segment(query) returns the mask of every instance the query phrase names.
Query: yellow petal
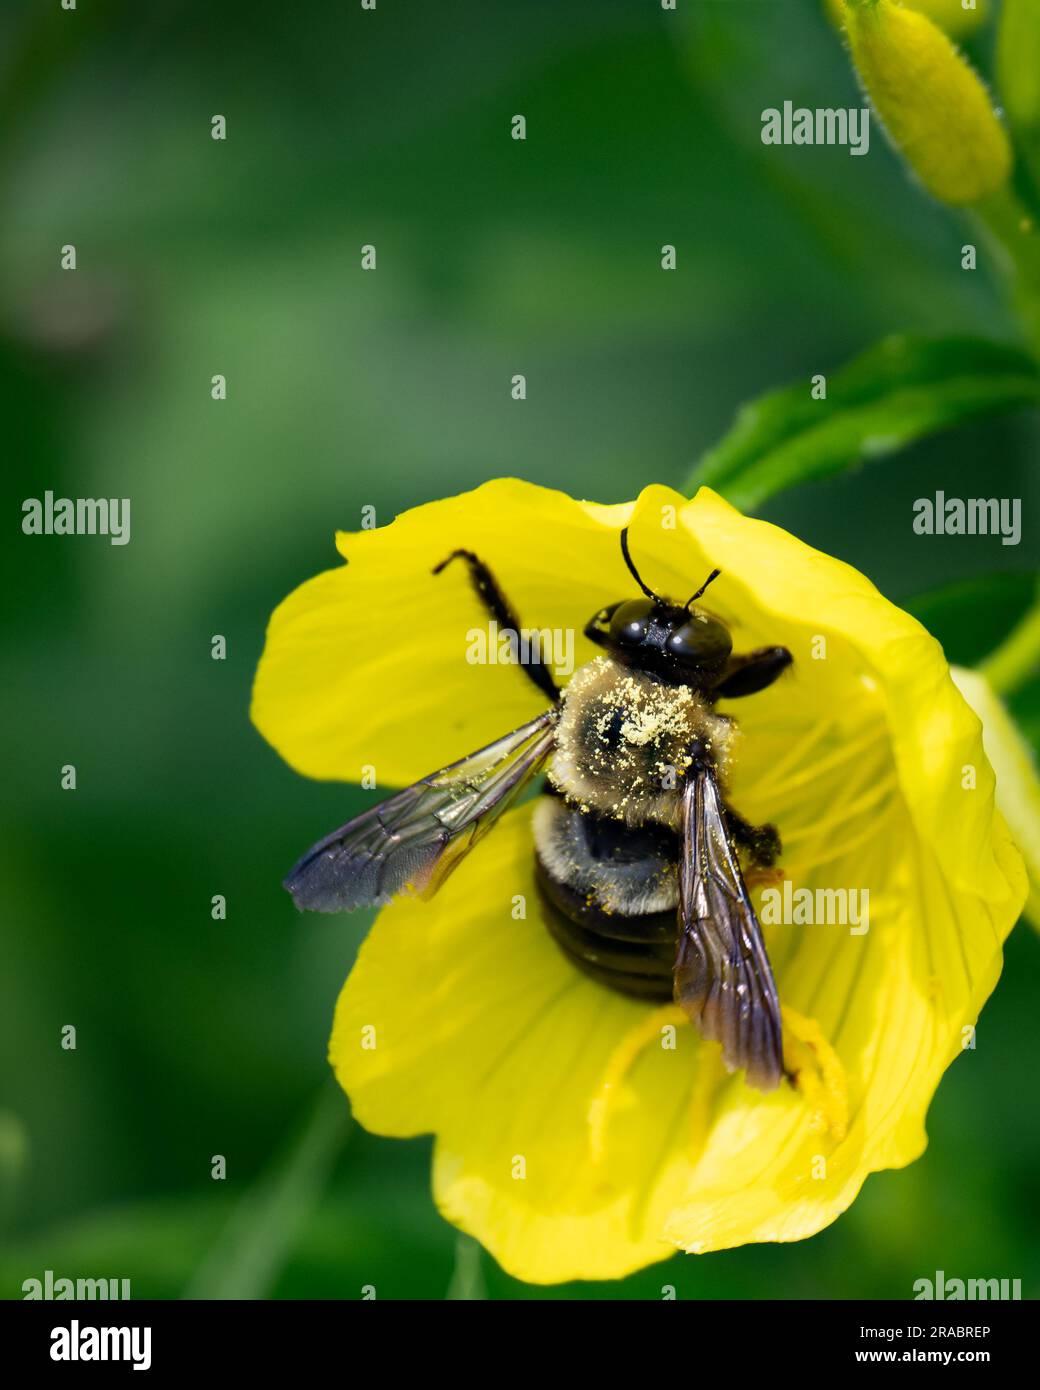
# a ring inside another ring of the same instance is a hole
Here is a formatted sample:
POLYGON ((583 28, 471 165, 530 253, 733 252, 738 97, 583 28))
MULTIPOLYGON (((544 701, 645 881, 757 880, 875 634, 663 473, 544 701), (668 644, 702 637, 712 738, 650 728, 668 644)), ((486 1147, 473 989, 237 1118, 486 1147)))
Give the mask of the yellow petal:
POLYGON ((983 739, 986 755, 995 772, 997 804, 1024 859, 1030 882, 1030 893, 1025 910, 1034 926, 1040 928, 1040 780, 1032 753, 1004 705, 984 677, 975 672, 954 667, 951 674, 963 696, 982 722, 983 739))
POLYGON ((593 652, 579 630, 602 604, 604 593, 626 594, 630 584, 619 554, 617 535, 631 509, 578 502, 559 492, 508 479, 489 483, 472 492, 409 510, 385 527, 337 536, 339 550, 348 563, 303 584, 278 607, 271 620, 254 687, 251 716, 261 732, 296 770, 316 778, 361 781, 363 767, 373 767, 378 786, 404 785, 484 745, 537 714, 548 702, 515 666, 469 664, 467 634, 488 622, 460 561, 435 576, 430 571, 456 548, 471 548, 489 565, 525 627, 577 628, 583 661, 593 652))
MULTIPOLYGON (((973 1040, 972 1027, 1001 970, 1000 944, 1013 922, 1014 909, 992 906, 983 896, 951 892, 933 853, 915 837, 914 827, 898 797, 883 799, 871 809, 876 833, 844 849, 840 823, 830 827, 832 846, 826 857, 814 863, 801 839, 783 859, 793 885, 813 891, 843 886, 869 891, 869 928, 862 936, 839 924, 781 925, 766 930, 782 1001, 817 1024, 841 1064, 848 1096, 848 1121, 841 1131, 830 1131, 787 1090, 787 1113, 758 1105, 744 1088, 732 1088, 715 1108, 710 1134, 684 1203, 673 1211, 666 1230, 693 1252, 758 1240, 795 1240, 817 1232, 850 1204, 869 1172, 912 1162, 925 1146, 924 1116, 944 1069, 973 1040)), ((1016 853, 1002 830, 995 837, 996 858, 1011 884, 1020 872, 1016 853)), ((841 767, 836 767, 819 791, 840 799, 841 767)))
POLYGON ((402 899, 381 914, 340 997, 329 1057, 362 1125, 378 1133, 403 1137, 426 1131, 437 1132, 433 1189, 443 1215, 481 1240, 507 1270, 530 1282, 616 1277, 675 1252, 662 1228, 693 1167, 678 1141, 697 1065, 689 1028, 676 1052, 656 1050, 638 1128, 623 1117, 607 1163, 595 1163, 589 1141, 589 1111, 615 1044, 646 1010, 588 981, 567 965, 539 919, 528 807, 514 809, 428 905, 402 899), (513 917, 515 894, 526 901, 526 921, 513 917))

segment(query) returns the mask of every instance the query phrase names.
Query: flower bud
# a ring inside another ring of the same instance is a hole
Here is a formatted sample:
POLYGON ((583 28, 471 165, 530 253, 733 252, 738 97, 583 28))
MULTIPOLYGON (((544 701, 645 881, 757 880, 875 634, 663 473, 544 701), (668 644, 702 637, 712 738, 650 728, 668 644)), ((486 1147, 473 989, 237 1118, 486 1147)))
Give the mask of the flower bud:
POLYGON ((973 204, 1002 187, 1009 177, 1012 159, 1010 144, 981 80, 938 27, 926 16, 886 0, 846 0, 846 27, 853 60, 868 95, 890 137, 925 187, 939 200, 954 205, 973 204))
MULTIPOLYGON (((988 16, 988 0, 978 0, 974 6, 966 8, 961 0, 902 0, 907 8, 914 10, 931 19, 949 34, 958 37, 966 36, 977 30, 988 16)), ((844 25, 845 0, 825 0, 827 10, 835 23, 844 25)), ((1026 0, 1026 4, 1033 4, 1036 0, 1026 0)))

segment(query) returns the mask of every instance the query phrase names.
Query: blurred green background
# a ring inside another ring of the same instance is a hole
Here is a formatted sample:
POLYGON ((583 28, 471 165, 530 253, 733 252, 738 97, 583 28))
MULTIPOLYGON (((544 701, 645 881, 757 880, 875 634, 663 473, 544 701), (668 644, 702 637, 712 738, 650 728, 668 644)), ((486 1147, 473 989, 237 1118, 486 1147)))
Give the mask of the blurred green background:
MULTIPOLYGON (((919 1276, 1021 1277, 1026 1294, 1040 1290, 1037 1105, 1040 942, 1020 924, 977 1041, 944 1081, 930 1115, 930 1150, 911 1170, 872 1178, 850 1213, 811 1242, 676 1259, 620 1283, 533 1290, 509 1278, 437 1216, 429 1195, 429 1141, 382 1141, 351 1127, 324 1063, 332 1006, 369 920, 300 918, 278 881, 302 847, 361 806, 360 792, 296 777, 247 723, 248 694, 269 611, 296 583, 336 563, 332 532, 434 498, 507 473, 611 502, 652 481, 678 483, 747 397, 840 363, 891 330, 1012 337, 1015 328, 987 271, 960 270, 964 227, 914 189, 876 131, 866 159, 839 148, 765 149, 758 138, 765 106, 861 104, 848 61, 815 0, 682 0, 675 15, 646 0, 357 4, 81 0, 77 8, 8 2, 0 16, 0 361, 6 522, 3 547, 3 945, 0 984, 0 1296, 17 1298, 29 1276, 130 1277, 135 1297, 208 1293, 359 1298, 365 1285, 382 1297, 657 1297, 667 1283, 682 1297, 909 1297, 919 1276), (59 495, 132 497, 133 541, 22 536, 21 501, 51 488, 59 495), (377 245, 378 272, 360 271, 360 246, 377 245), (527 375, 527 402, 510 400, 512 373, 527 375), (227 635, 228 660, 210 660, 211 634, 227 635), (77 245, 76 273, 58 269, 63 244, 77 245), (660 271, 663 243, 678 247, 677 272, 660 271), (210 399, 212 374, 228 376, 228 401, 210 399), (58 789, 65 762, 78 767, 78 790, 58 789), (212 894, 227 895, 227 921, 210 919, 212 894), (527 142, 509 138, 513 114, 527 116, 527 142), (209 138, 215 113, 227 116, 227 141, 209 138), (78 1027, 77 1051, 59 1047, 66 1023, 78 1027), (209 1177, 216 1153, 227 1156, 226 1182, 209 1177)), ((1028 600, 1038 493, 1036 416, 972 426, 770 504, 764 514, 862 569, 899 603, 966 579, 963 603, 924 608, 954 660, 974 661, 1001 637, 1028 600), (980 493, 1023 498, 1024 542, 912 535, 915 497, 980 493)), ((1019 702, 1034 736, 1040 732, 1036 689, 1019 702)), ((986 72, 991 38, 985 32, 971 50, 986 72)))

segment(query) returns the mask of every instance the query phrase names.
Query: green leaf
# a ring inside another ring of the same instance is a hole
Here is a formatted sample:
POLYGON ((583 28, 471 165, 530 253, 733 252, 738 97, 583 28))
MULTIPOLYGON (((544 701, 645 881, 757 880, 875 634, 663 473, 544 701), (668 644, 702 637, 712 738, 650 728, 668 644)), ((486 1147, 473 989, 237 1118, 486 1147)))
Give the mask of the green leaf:
POLYGON ((991 574, 958 581, 899 602, 901 607, 918 619, 941 644, 950 663, 968 667, 977 666, 997 648, 1032 606, 1040 585, 1040 575, 1033 572, 991 574))
POLYGON ((809 381, 765 395, 741 408, 729 434, 698 463, 685 490, 690 493, 703 484, 713 487, 741 510, 752 510, 777 493, 798 483, 831 476, 866 460, 883 457, 919 439, 965 421, 1036 405, 1040 400, 1040 372, 1034 360, 1014 347, 968 338, 925 340, 890 337, 828 378, 826 400, 813 400, 809 381))

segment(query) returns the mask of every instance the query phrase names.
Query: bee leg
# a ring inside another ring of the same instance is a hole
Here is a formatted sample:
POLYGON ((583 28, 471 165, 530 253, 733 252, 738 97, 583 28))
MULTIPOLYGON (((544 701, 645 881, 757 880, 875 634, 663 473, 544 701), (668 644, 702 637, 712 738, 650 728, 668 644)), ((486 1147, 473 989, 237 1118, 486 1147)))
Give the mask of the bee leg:
MULTIPOLYGON (((473 587, 488 613, 497 623, 499 628, 519 635, 521 628, 519 621, 487 566, 471 551, 457 548, 431 571, 438 576, 455 558, 466 561, 473 587)), ((560 691, 550 669, 541 658, 539 647, 535 643, 529 660, 522 663, 522 669, 531 681, 554 702, 559 701, 560 691)))
POLYGON ((786 876, 783 870, 779 868, 760 868, 753 865, 748 867, 744 873, 745 886, 750 890, 761 887, 777 887, 784 882, 786 876))
POLYGON ((757 649, 743 656, 731 656, 720 678, 713 688, 712 693, 715 698, 736 698, 754 694, 770 686, 792 662, 793 658, 789 650, 781 646, 776 646, 757 649))
POLYGON ((724 803, 727 826, 733 839, 738 845, 746 850, 751 861, 756 866, 762 868, 772 868, 782 849, 781 838, 776 826, 768 824, 761 826, 754 826, 736 813, 729 805, 724 803))

